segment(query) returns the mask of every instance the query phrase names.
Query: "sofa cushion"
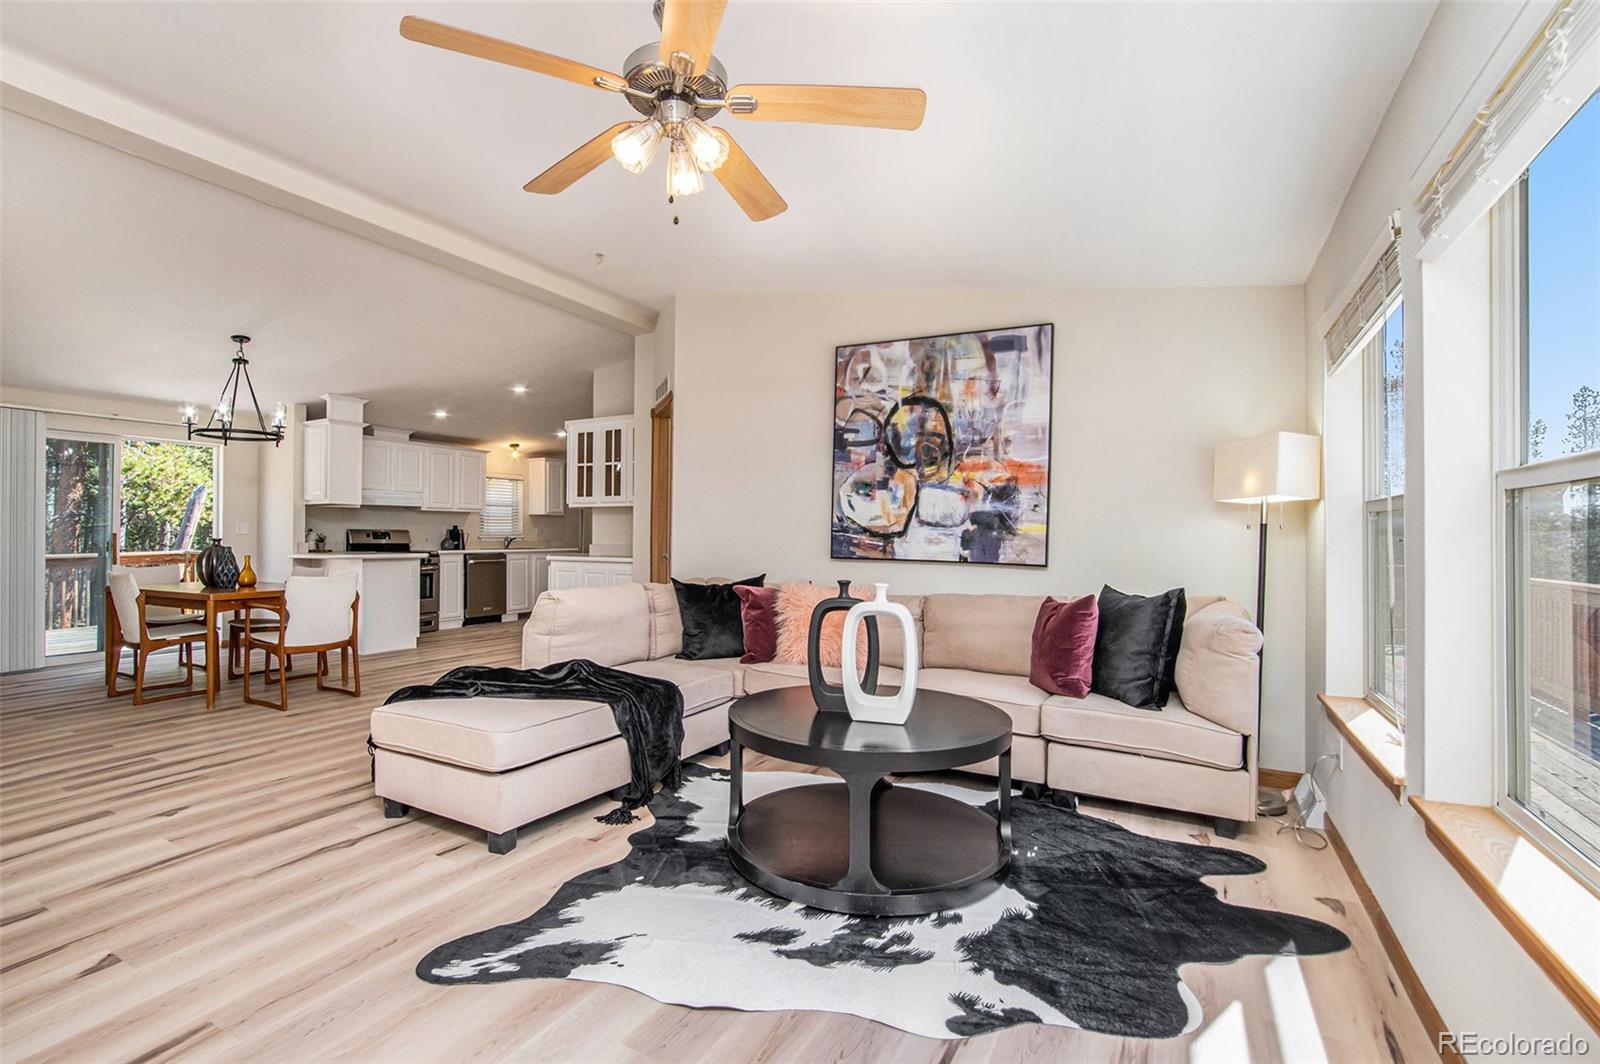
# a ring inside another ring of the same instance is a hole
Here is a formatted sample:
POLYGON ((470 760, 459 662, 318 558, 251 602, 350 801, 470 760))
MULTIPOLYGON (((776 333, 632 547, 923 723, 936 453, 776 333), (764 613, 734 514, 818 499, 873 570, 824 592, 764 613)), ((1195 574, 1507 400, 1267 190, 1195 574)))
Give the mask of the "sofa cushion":
POLYGON ((1251 736, 1257 727, 1258 678, 1263 637, 1242 606, 1223 599, 1192 612, 1184 626, 1183 641, 1177 657, 1177 688, 1188 710, 1221 726, 1251 736))
POLYGON ((654 659, 676 656, 682 649, 683 628, 675 590, 671 583, 646 583, 644 586, 647 598, 649 615, 649 658, 654 659))
POLYGON ((1046 739, 1229 770, 1243 768, 1243 739, 1242 735, 1188 711, 1179 697, 1170 697, 1165 707, 1155 710, 1134 707, 1094 692, 1080 700, 1052 694, 1044 703, 1041 715, 1041 730, 1046 739))
POLYGON ((740 655, 744 652, 739 598, 733 591, 734 583, 760 587, 764 583, 765 573, 757 576, 727 584, 696 584, 673 580, 683 627, 682 649, 677 656, 689 660, 740 655))
POLYGON ((617 736, 612 709, 604 703, 579 700, 540 700, 477 697, 406 701, 376 708, 371 717, 371 739, 378 747, 489 772, 507 771, 617 736))
MULTIPOLYGON (((902 669, 905 663, 904 636, 898 623, 879 624, 880 638, 880 664, 902 669)), ((890 600, 905 606, 913 619, 916 640, 919 651, 922 644, 924 595, 896 595, 890 594, 890 600)))
POLYGON ((730 699, 735 695, 734 676, 732 670, 706 666, 698 662, 668 658, 633 662, 617 666, 621 671, 667 680, 678 686, 682 694, 685 714, 690 714, 713 703, 730 699))
POLYGON ((925 596, 923 607, 923 666, 928 668, 963 669, 1025 677, 1029 674, 1031 635, 1044 596, 938 594, 925 596))
POLYGON ((523 668, 536 668, 563 661, 583 658, 609 667, 650 657, 651 635, 650 609, 644 585, 632 583, 604 588, 577 588, 542 592, 523 631, 523 668))
POLYGON ((1138 708, 1157 708, 1164 706, 1175 684, 1175 668, 1185 616, 1185 594, 1182 588, 1147 597, 1122 593, 1106 584, 1099 595, 1099 618, 1092 671, 1092 691, 1138 708))
MULTIPOLYGON (((809 685, 808 666, 804 664, 783 663, 775 661, 746 665, 743 678, 744 693, 750 694, 782 687, 809 685)), ((902 677, 901 669, 880 666, 879 683, 897 687, 902 677)), ((824 666, 823 670, 824 680, 837 686, 842 683, 842 673, 839 667, 824 666)))
POLYGON ((695 667, 716 669, 728 673, 732 684, 734 697, 741 697, 746 693, 744 685, 744 676, 748 667, 740 658, 728 657, 730 658, 698 659, 692 663, 695 667))
POLYGON ((1000 708, 1012 718, 1014 735, 1040 735, 1040 709, 1049 695, 1031 684, 1026 677, 962 669, 933 668, 920 671, 918 683, 920 688, 940 691, 975 698, 1000 708))
POLYGON ((777 650, 778 628, 777 599, 779 588, 761 586, 735 585, 733 589, 739 599, 744 651, 740 659, 744 663, 772 661, 777 650))
POLYGON ((1064 601, 1047 596, 1039 612, 1033 631, 1029 679, 1032 684, 1050 693, 1079 698, 1089 694, 1098 618, 1097 598, 1088 595, 1064 601))

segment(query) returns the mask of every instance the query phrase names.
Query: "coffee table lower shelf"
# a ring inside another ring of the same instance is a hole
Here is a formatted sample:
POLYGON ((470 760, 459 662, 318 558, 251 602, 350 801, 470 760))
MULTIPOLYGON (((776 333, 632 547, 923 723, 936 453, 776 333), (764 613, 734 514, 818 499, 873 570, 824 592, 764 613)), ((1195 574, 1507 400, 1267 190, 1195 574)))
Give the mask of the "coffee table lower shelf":
POLYGON ((728 832, 732 860, 738 871, 762 889, 808 906, 852 914, 896 916, 923 914, 967 905, 997 888, 1012 855, 993 814, 935 792, 880 781, 872 785, 870 827, 865 833, 851 823, 850 787, 845 782, 803 785, 764 795, 745 804, 728 832), (868 868, 852 870, 852 838, 866 853, 868 868))

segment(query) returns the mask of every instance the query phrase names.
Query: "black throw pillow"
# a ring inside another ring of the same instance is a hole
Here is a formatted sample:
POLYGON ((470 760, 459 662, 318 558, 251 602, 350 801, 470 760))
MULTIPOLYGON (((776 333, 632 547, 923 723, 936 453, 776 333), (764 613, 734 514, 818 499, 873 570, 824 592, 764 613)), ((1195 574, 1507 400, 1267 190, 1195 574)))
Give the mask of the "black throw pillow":
POLYGON ((1150 597, 1124 594, 1106 585, 1098 597, 1099 619, 1092 669, 1091 690, 1134 706, 1155 709, 1164 707, 1175 686, 1175 669, 1186 612, 1186 596, 1181 588, 1150 597))
POLYGON ((672 579, 683 625, 683 647, 677 658, 694 660, 742 656, 745 652, 740 600, 733 588, 737 586, 764 586, 765 573, 755 577, 729 584, 694 584, 672 579))

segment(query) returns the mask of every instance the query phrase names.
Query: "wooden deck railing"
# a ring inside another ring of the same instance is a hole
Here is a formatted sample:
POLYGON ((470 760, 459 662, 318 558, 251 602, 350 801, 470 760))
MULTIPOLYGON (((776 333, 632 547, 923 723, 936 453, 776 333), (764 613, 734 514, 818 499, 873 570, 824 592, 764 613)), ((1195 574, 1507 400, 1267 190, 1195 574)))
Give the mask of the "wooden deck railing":
POLYGON ((1587 722, 1592 714, 1600 713, 1600 584, 1531 579, 1528 609, 1528 679, 1533 696, 1570 713, 1575 721, 1587 722))
MULTIPOLYGON (((46 583, 47 629, 53 631, 67 629, 96 627, 101 623, 104 604, 102 555, 98 553, 58 553, 45 555, 46 583)), ((133 567, 141 567, 187 563, 198 551, 173 551, 119 552, 116 564, 133 567)))

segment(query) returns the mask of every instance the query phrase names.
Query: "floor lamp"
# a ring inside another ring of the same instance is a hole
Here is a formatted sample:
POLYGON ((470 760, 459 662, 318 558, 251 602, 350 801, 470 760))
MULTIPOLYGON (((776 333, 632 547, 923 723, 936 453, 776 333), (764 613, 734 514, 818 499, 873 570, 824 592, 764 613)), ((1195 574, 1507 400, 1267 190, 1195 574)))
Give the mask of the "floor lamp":
MULTIPOLYGON (((1320 440, 1318 436, 1288 432, 1273 432, 1253 438, 1222 443, 1215 450, 1213 496, 1219 502, 1258 505, 1257 594, 1255 624, 1264 633, 1267 569, 1268 504, 1320 499, 1321 469, 1320 440)), ((1258 813, 1276 816, 1286 811, 1282 794, 1270 788, 1258 787, 1258 813)), ((1258 766, 1262 727, 1262 678, 1258 671, 1258 712, 1255 739, 1258 745, 1258 766)))

